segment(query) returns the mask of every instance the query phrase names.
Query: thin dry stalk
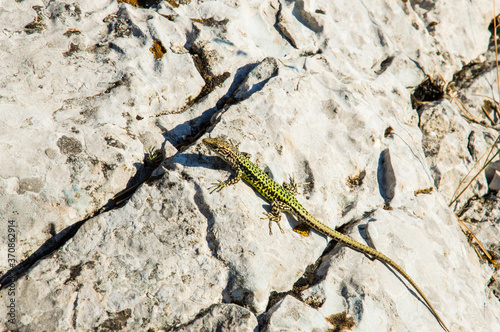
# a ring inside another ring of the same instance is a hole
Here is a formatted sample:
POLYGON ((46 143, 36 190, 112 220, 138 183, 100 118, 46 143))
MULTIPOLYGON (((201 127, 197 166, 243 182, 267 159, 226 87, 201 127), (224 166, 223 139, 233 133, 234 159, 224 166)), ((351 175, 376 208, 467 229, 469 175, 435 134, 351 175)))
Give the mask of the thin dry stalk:
POLYGON ((485 107, 481 107, 481 109, 486 117, 487 117, 492 125, 495 125, 495 122, 494 121, 489 115, 484 108, 485 107))
POLYGON ((482 227, 476 224, 469 221, 467 221, 463 220, 464 223, 467 223, 474 226, 478 228, 484 232, 488 234, 498 242, 500 243, 500 239, 498 238, 493 234, 482 227))
POLYGON ((469 121, 481 124, 481 120, 474 116, 461 101, 457 98, 455 93, 448 93, 448 95, 457 105, 462 112, 463 114, 469 121))
MULTIPOLYGON (((463 184, 482 159, 488 154, 488 156, 490 151, 486 151, 477 161, 474 165, 469 171, 466 175, 460 182, 452 196, 453 197, 455 197, 457 193, 463 184)), ((449 204, 450 207, 456 199, 454 200, 452 200, 449 204)), ((469 185, 471 184, 470 182, 469 185)))
MULTIPOLYGON (((500 155, 500 150, 497 150, 497 151, 490 159, 486 161, 484 165, 476 174, 467 185, 458 195, 458 196, 453 199, 449 204, 450 207, 454 202, 458 200, 461 195, 465 192, 472 183, 481 173, 493 160, 499 153, 500 155)), ((497 138, 497 139, 493 145, 492 144, 491 150, 495 147, 497 145, 496 144, 500 138, 500 134, 497 138)), ((489 156, 491 153, 491 151, 490 151, 489 156)))
MULTIPOLYGON (((464 233, 469 238, 471 245, 473 239, 484 254, 482 255, 474 245, 473 247, 479 257, 484 258, 485 256, 487 260, 496 267, 499 267, 486 249, 471 230, 466 226, 464 221, 457 217, 459 225, 464 233)), ((486 157, 486 161, 481 169, 460 193, 452 201, 449 205, 450 206, 462 195, 477 177, 493 160, 500 152, 500 149, 490 158, 493 151, 500 139, 500 134, 490 148, 486 157)), ((494 17, 494 40, 495 50, 496 66, 497 82, 498 94, 500 97, 500 72, 498 64, 497 24, 497 17, 494 17)), ((473 167, 460 183, 457 189, 453 195, 454 197, 458 190, 475 167, 476 167, 486 154, 485 152, 473 167)), ((478 226, 473 224, 474 226, 478 227, 500 242, 500 240, 490 233, 478 226)), ((496 13, 495 0, 493 0, 493 12, 496 13)), ((492 99, 494 103, 498 106, 498 102, 492 98, 485 96, 487 98, 492 99)), ((483 108, 483 113, 491 120, 483 108)), ((454 97, 456 103, 458 98, 454 97)), ((498 114, 497 110, 494 111, 498 114)), ((465 105, 462 105, 465 109, 465 105)))
MULTIPOLYGON (((495 265, 496 263, 494 259, 491 256, 486 249, 473 233, 462 220, 457 217, 458 222, 460 227, 461 227, 463 232, 468 236, 466 237, 473 239, 481 249, 488 262, 495 265)), ((483 257, 482 256, 477 249, 478 248, 474 248, 479 257, 483 257)))

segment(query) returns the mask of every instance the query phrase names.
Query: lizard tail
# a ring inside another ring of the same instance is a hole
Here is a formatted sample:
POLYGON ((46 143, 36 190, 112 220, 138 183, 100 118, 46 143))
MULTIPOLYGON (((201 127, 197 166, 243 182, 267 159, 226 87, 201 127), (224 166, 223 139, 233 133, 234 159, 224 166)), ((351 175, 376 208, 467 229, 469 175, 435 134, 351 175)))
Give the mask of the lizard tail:
POLYGON ((368 246, 358 242, 351 238, 333 229, 318 221, 317 225, 312 225, 312 227, 318 230, 327 234, 334 239, 345 244, 346 245, 357 251, 371 255, 377 259, 389 265, 402 275, 413 287, 418 293, 425 302, 430 310, 444 329, 445 331, 449 332, 449 330, 435 309, 424 294, 410 276, 396 263, 391 259, 385 255, 378 251, 368 246), (321 224, 321 228, 319 229, 318 225, 321 224))
MULTIPOLYGON (((445 331, 449 332, 449 330, 433 306, 421 290, 409 275, 396 263, 391 259, 385 255, 374 249, 368 246, 359 243, 360 250, 370 254, 381 261, 388 264, 403 276, 413 287, 418 293, 425 302, 429 308, 440 324, 441 324, 445 331)), ((353 246, 352 248, 357 249, 353 246)), ((349 245, 348 243, 345 244, 349 245)))

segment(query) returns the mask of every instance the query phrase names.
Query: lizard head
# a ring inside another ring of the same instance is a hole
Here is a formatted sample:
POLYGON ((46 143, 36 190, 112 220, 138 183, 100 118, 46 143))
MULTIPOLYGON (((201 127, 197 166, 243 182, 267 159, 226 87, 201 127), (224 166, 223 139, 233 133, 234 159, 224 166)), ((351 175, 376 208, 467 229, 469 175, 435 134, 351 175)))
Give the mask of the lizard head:
POLYGON ((234 159, 234 155, 238 153, 238 149, 232 144, 228 142, 218 138, 206 138, 201 141, 207 146, 207 147, 218 155, 223 159, 228 162, 233 159, 234 159))

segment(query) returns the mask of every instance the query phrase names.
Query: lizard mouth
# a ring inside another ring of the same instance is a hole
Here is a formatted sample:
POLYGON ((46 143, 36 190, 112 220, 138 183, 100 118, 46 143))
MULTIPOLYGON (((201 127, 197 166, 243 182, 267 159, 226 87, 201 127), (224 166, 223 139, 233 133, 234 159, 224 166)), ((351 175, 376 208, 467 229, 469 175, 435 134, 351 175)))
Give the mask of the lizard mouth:
POLYGON ((218 147, 222 147, 226 145, 227 143, 224 141, 218 138, 205 138, 202 140, 203 144, 204 144, 212 150, 216 152, 218 147))
POLYGON ((210 138, 204 138, 202 141, 205 145, 209 147, 213 147, 215 142, 213 141, 216 139, 210 138))

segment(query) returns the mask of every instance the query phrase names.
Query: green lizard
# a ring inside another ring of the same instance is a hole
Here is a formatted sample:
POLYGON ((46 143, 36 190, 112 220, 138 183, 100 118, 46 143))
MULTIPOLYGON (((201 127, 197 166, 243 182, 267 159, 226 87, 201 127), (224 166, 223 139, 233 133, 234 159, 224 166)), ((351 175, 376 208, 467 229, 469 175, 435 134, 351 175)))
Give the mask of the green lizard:
MULTIPOLYGON (((445 330, 449 331, 445 324, 427 298, 417 285, 403 269, 392 260, 380 252, 349 237, 329 227, 318 220, 305 209, 295 197, 297 185, 292 178, 290 184, 284 183, 282 187, 257 166, 249 160, 250 155, 239 151, 238 146, 217 138, 206 138, 202 141, 207 147, 218 155, 231 166, 236 173, 234 177, 232 177, 225 181, 220 180, 212 185, 213 190, 210 192, 218 191, 237 183, 242 179, 244 180, 257 190, 267 201, 271 202, 271 213, 265 213, 266 217, 269 221, 270 232, 272 233, 271 227, 272 222, 276 222, 283 233, 280 223, 283 212, 288 212, 292 214, 302 223, 306 225, 306 229, 309 227, 314 229, 320 233, 345 244, 353 249, 363 253, 368 254, 381 261, 389 265, 401 274, 414 288, 423 299, 431 311, 445 330)), ((303 228, 301 224, 298 228, 303 228)))

